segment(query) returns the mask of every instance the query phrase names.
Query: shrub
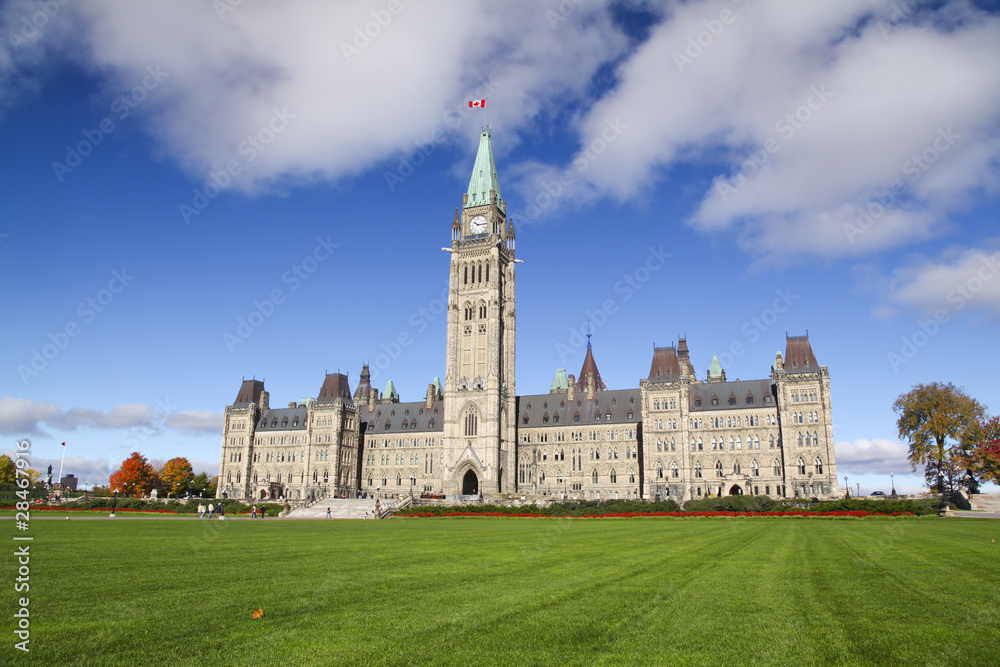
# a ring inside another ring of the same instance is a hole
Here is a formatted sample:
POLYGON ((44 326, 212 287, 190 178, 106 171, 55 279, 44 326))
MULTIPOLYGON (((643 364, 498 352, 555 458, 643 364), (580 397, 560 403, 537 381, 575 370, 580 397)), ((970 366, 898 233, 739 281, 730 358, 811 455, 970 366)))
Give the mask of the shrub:
POLYGON ((683 511, 723 511, 746 512, 764 512, 779 511, 783 509, 780 503, 767 496, 739 495, 712 497, 702 498, 685 502, 683 511))

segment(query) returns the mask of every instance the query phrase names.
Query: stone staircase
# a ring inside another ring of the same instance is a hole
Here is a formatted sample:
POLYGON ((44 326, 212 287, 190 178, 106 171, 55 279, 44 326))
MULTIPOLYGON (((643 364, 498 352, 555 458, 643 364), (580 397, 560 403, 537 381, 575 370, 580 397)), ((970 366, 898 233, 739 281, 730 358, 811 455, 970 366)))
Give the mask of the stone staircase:
POLYGON ((1000 494, 972 494, 972 509, 977 511, 1000 512, 1000 494))
MULTIPOLYGON (((326 519, 326 509, 330 508, 331 519, 364 519, 367 511, 368 518, 374 518, 375 508, 375 499, 350 499, 329 498, 316 501, 309 506, 294 509, 284 518, 295 519, 326 519)), ((380 499, 380 506, 383 516, 387 515, 386 510, 395 508, 409 500, 408 496, 405 500, 393 499, 380 499)))

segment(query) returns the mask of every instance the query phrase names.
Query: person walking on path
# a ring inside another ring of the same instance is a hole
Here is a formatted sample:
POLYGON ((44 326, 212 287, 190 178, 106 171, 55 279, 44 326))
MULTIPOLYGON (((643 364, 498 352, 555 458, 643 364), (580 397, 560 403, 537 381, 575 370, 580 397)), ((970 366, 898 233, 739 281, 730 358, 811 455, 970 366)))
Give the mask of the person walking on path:
POLYGON ((214 504, 210 503, 208 506, 208 518, 212 518, 214 510, 214 504))
POLYGON ((198 514, 199 518, 204 518, 206 509, 203 503, 199 503, 198 508, 198 514))
POLYGON ((266 504, 262 502, 261 509, 261 517, 259 518, 263 519, 266 515, 266 504))
POLYGON ((332 518, 331 513, 331 509, 332 508, 328 507, 326 513, 326 518, 332 518))
POLYGON ((251 515, 251 519, 256 518, 257 514, 257 510, 256 505, 253 505, 252 508, 251 515))

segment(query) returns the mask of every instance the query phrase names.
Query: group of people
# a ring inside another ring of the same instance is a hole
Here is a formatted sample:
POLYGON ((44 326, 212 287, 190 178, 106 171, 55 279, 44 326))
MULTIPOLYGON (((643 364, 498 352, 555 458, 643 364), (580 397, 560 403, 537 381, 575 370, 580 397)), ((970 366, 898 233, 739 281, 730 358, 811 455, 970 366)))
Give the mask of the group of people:
MULTIPOLYGON (((207 507, 203 504, 198 504, 198 514, 199 518, 205 518, 207 513, 207 518, 212 518, 215 513, 216 507, 210 502, 207 507)), ((261 519, 263 519, 266 513, 266 504, 262 503, 259 510, 261 519)), ((256 505, 252 505, 251 518, 257 518, 258 514, 258 509, 256 505)))

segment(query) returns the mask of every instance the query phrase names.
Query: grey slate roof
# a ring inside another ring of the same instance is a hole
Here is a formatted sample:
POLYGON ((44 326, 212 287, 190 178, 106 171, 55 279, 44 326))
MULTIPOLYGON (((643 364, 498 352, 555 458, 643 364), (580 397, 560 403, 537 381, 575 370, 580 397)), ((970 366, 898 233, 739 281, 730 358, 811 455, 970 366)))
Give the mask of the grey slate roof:
POLYGON ((601 424, 636 424, 641 422, 640 404, 641 400, 640 389, 631 389, 596 391, 593 399, 588 400, 585 392, 577 392, 574 401, 569 401, 566 394, 543 394, 519 396, 517 400, 517 427, 522 428, 554 426, 560 427, 573 425, 590 426, 601 424), (573 420, 579 413, 579 421, 573 420), (594 418, 600 413, 600 420, 594 418), (629 420, 630 409, 633 414, 629 420))
POLYGON ((702 383, 690 385, 689 399, 690 403, 689 408, 691 412, 728 410, 744 408, 775 407, 773 399, 771 403, 764 403, 764 396, 771 396, 771 379, 766 379, 755 380, 702 383), (718 405, 713 407, 712 402, 713 395, 718 397, 718 405), (753 395, 753 404, 747 404, 748 393, 753 395), (729 400, 731 396, 736 397, 735 405, 730 405, 729 400), (701 397, 701 406, 696 406, 696 400, 701 397))
POLYGON ((425 401, 417 402, 376 404, 371 411, 366 403, 361 406, 359 414, 361 422, 368 422, 369 426, 366 432, 366 437, 377 437, 384 434, 390 434, 394 435, 418 432, 442 432, 444 425, 444 401, 436 401, 431 409, 427 410, 425 401))
POLYGON ((305 430, 307 426, 308 410, 304 405, 303 407, 272 409, 264 411, 257 429, 258 432, 270 432, 300 430, 305 430))

